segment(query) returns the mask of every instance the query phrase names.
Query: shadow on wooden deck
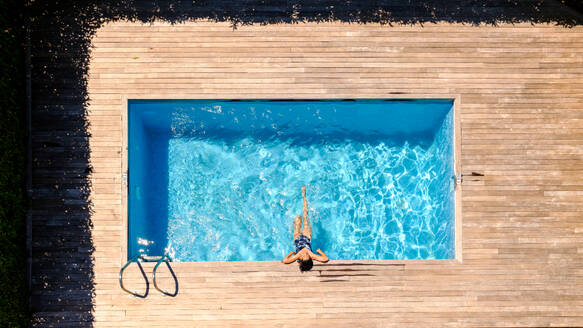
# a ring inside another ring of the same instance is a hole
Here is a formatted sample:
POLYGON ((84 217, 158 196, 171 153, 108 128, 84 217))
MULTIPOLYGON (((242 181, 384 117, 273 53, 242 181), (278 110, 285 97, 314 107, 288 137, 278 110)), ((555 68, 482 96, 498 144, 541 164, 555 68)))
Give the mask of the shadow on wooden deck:
MULTIPOLYGON (((199 18, 231 22, 234 28, 243 24, 258 23, 262 24, 337 21, 359 23, 404 24, 425 24, 443 21, 455 23, 488 24, 525 22, 558 24, 567 27, 583 24, 583 16, 557 1, 462 0, 452 1, 435 0, 415 1, 371 0, 349 1, 316 0, 306 1, 297 0, 277 1, 248 0, 240 1, 205 0, 195 1, 121 1, 116 5, 108 5, 98 1, 65 0, 61 1, 34 1, 28 10, 31 20, 32 86, 32 139, 33 180, 32 269, 31 304, 35 326, 91 326, 94 319, 92 315, 94 291, 91 223, 91 205, 89 199, 91 168, 89 164, 89 136, 86 112, 89 101, 87 91, 87 77, 91 37, 102 24, 109 21, 126 20, 147 22, 161 20, 176 23, 199 18)), ((347 268, 327 275, 337 279, 350 274, 347 268)), ((575 9, 581 9, 581 2, 571 1, 575 9)))

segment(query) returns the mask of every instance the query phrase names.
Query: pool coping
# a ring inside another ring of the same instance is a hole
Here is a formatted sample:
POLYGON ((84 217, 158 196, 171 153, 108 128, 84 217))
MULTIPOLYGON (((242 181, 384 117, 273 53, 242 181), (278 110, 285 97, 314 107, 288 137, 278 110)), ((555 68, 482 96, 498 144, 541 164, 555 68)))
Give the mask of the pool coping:
MULTIPOLYGON (((127 204, 128 182, 128 105, 130 100, 195 100, 191 98, 177 97, 161 97, 153 95, 144 96, 143 94, 123 94, 121 98, 121 142, 122 146, 121 157, 122 178, 121 187, 121 213, 122 219, 121 248, 121 267, 128 262, 128 209, 127 204)), ((463 264, 462 233, 462 183, 455 183, 455 192, 454 235, 455 259, 431 259, 377 260, 331 260, 331 264, 335 263, 374 264, 384 265, 421 264, 463 264)), ((387 98, 376 97, 372 98, 360 97, 353 100, 369 100, 388 99, 403 100, 408 99, 415 100, 430 99, 443 100, 453 100, 454 122, 453 135, 454 159, 454 172, 456 177, 462 174, 461 161, 461 121, 460 117, 461 107, 461 94, 445 94, 389 94, 387 98)), ((320 100, 324 99, 329 101, 344 100, 348 98, 308 98, 304 97, 298 98, 285 98, 281 97, 256 99, 257 98, 236 98, 243 101, 252 100, 279 100, 283 101, 320 100)), ((267 263, 275 261, 232 261, 231 263, 267 263)), ((215 97, 196 98, 196 100, 220 100, 215 97)), ((175 262, 178 263, 223 263, 222 262, 175 262)), ((232 99, 221 99, 227 101, 232 99)))

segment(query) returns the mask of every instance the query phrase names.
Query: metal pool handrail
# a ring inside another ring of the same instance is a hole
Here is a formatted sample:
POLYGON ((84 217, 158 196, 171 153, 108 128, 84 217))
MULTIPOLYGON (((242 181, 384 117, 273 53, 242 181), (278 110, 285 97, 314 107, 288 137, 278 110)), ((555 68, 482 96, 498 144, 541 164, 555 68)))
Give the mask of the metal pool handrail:
POLYGON ((177 278, 174 272, 169 263, 173 260, 167 255, 163 255, 157 262, 153 270, 153 280, 154 288, 165 295, 172 297, 175 297, 178 293, 178 283, 177 278), (175 289, 174 293, 170 293, 163 290, 158 287, 156 281, 156 271, 160 265, 161 263, 165 263, 169 270, 174 280, 175 285, 175 289))
POLYGON ((136 297, 142 298, 146 298, 149 292, 149 282, 141 264, 139 260, 141 259, 141 255, 139 254, 131 258, 121 269, 119 275, 119 281, 121 289, 130 294, 136 297), (133 262, 136 262, 144 279, 146 283, 146 289, 144 294, 140 294, 126 289, 123 283, 123 273, 126 268, 133 262))
POLYGON ((179 288, 177 278, 169 262, 173 261, 168 255, 158 256, 150 256, 139 254, 132 257, 121 269, 119 275, 119 281, 121 289, 130 294, 136 297, 142 298, 146 298, 149 292, 149 282, 144 270, 140 262, 157 262, 153 270, 153 281, 155 289, 163 294, 171 297, 175 297, 178 293, 179 288), (146 290, 144 294, 140 294, 136 292, 131 291, 126 288, 123 283, 123 273, 126 268, 135 261, 138 266, 146 284, 146 290), (175 291, 172 293, 165 291, 158 287, 156 280, 156 272, 161 263, 165 263, 169 270, 174 280, 175 286, 175 291))

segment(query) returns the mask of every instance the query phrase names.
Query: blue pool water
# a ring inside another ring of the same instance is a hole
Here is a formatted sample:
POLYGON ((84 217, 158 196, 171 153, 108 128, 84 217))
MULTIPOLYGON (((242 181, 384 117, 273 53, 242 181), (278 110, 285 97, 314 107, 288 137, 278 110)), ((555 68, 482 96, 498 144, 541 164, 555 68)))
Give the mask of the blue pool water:
POLYGON ((292 249, 292 221, 302 210, 301 186, 306 185, 313 231, 313 249, 321 248, 332 259, 345 260, 392 259, 454 259, 454 192, 453 117, 452 102, 444 100, 389 101, 385 100, 329 101, 255 101, 182 100, 178 101, 129 101, 129 176, 128 201, 129 223, 128 242, 129 256, 141 253, 152 255, 167 253, 176 261, 249 261, 280 260, 292 249))

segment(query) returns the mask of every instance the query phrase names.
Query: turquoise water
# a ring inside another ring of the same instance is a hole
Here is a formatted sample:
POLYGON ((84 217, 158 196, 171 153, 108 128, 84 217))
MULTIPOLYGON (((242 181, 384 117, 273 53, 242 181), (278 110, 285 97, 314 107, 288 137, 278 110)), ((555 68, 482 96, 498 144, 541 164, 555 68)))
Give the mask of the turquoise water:
POLYGON ((301 186, 306 185, 313 231, 313 249, 320 248, 332 259, 345 260, 389 259, 441 259, 454 258, 453 110, 451 101, 437 100, 402 101, 368 100, 346 101, 129 101, 129 256, 139 253, 154 255, 167 253, 176 261, 258 261, 281 260, 292 248, 292 221, 302 210, 301 186))

